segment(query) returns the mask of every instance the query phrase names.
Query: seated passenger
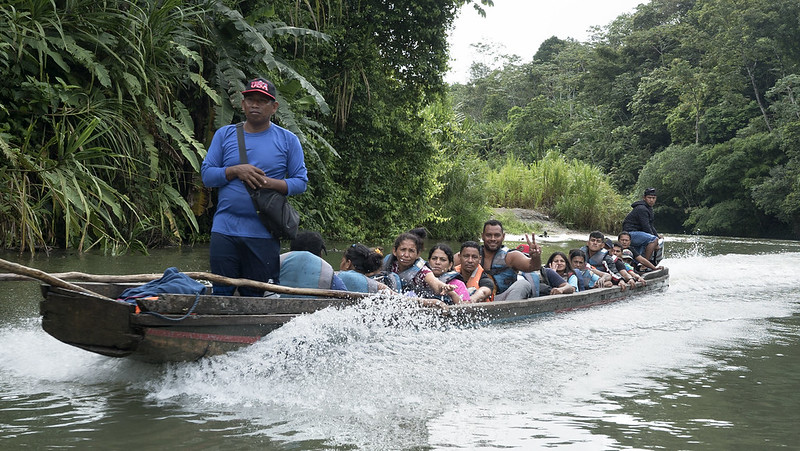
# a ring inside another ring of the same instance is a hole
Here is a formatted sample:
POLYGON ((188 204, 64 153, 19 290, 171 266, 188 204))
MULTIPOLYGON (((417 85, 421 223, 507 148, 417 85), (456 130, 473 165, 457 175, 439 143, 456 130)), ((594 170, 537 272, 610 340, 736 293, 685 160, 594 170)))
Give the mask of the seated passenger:
MULTIPOLYGON (((538 271, 541 267, 541 248, 535 241, 535 236, 524 235, 530 249, 530 254, 526 255, 514 249, 510 249, 503 244, 505 233, 501 222, 493 219, 484 223, 482 237, 484 244, 480 249, 481 257, 481 267, 492 276, 495 283, 497 292, 495 296, 495 301, 523 299, 530 297, 532 290, 531 284, 524 278, 520 276, 520 271, 538 271)), ((460 254, 455 257, 455 264, 460 264, 460 254)))
POLYGON ((552 253, 547 262, 546 266, 552 269, 560 276, 568 282, 574 289, 574 291, 578 291, 579 288, 578 283, 578 277, 572 270, 571 264, 567 256, 563 252, 557 251, 552 253))
POLYGON ((626 264, 630 269, 632 271, 636 271, 636 267, 634 266, 637 262, 634 261, 632 251, 629 249, 625 249, 620 252, 621 257, 622 261, 626 263, 626 264))
POLYGON ((663 269, 663 266, 656 266, 651 262, 631 247, 631 236, 629 232, 622 231, 618 236, 618 241, 623 251, 627 249, 630 250, 633 256, 633 260, 636 264, 633 265, 637 272, 644 272, 663 269))
MULTIPOLYGON (((428 230, 424 227, 417 227, 406 231, 409 233, 415 235, 419 237, 423 246, 420 248, 419 253, 421 256, 424 249, 424 245, 425 241, 428 237, 428 230)), ((386 267, 388 262, 392 255, 391 253, 383 255, 382 267, 386 267)), ((383 253, 381 248, 382 255, 383 253)))
POLYGON ((633 255, 630 249, 622 249, 620 242, 614 242, 612 252, 616 258, 624 263, 625 270, 635 281, 646 285, 646 280, 639 274, 638 269, 637 262, 633 261, 633 255), (627 260, 624 256, 630 257, 627 260))
POLYGON ((466 283, 467 288, 470 294, 470 302, 490 302, 494 300, 495 286, 493 279, 488 273, 484 271, 481 265, 480 244, 474 241, 467 241, 462 244, 459 252, 461 264, 455 267, 455 270, 459 272, 466 283))
MULTIPOLYGON (((539 271, 527 272, 522 272, 521 276, 531 284, 532 288, 532 297, 543 296, 554 294, 569 294, 574 292, 575 288, 571 285, 553 269, 548 264, 541 267, 539 271)), ((528 250, 527 245, 521 245, 516 249, 524 253, 528 250)), ((555 257, 551 254, 551 260, 555 257)))
POLYGON ((605 248, 605 238, 602 232, 594 231, 590 233, 587 245, 580 248, 587 255, 587 263, 599 270, 610 274, 612 279, 612 283, 619 285, 621 290, 624 290, 630 286, 620 273, 616 265, 615 260, 608 252, 605 248))
POLYGON ((427 264, 431 269, 434 275, 443 283, 453 285, 454 289, 445 296, 441 296, 441 300, 447 304, 470 303, 470 296, 461 274, 453 269, 453 251, 447 244, 439 243, 433 247, 429 253, 429 258, 427 264))
POLYGON ((280 255, 280 277, 281 285, 298 288, 312 288, 341 290, 346 291, 347 289, 343 281, 335 274, 331 265, 321 258, 322 250, 327 253, 322 237, 318 232, 306 231, 300 231, 290 245, 290 251, 280 255))
POLYGON ((446 294, 454 289, 453 286, 442 282, 436 278, 430 268, 426 266, 424 260, 419 255, 422 245, 422 239, 416 234, 407 232, 398 236, 393 245, 393 252, 384 267, 386 271, 398 274, 401 282, 400 293, 412 293, 417 296, 421 293, 431 293, 439 295, 446 294))
POLYGON ((632 288, 636 288, 636 281, 645 284, 645 280, 628 265, 622 261, 621 256, 622 249, 620 244, 612 241, 606 237, 605 242, 605 249, 612 257, 615 263, 616 268, 622 277, 628 284, 632 288))
POLYGON ((385 284, 380 282, 369 276, 379 270, 381 266, 382 258, 380 254, 364 245, 359 243, 349 246, 343 255, 338 275, 346 286, 348 291, 370 293, 374 293, 390 288, 385 284))
POLYGON ((574 249, 569 252, 569 258, 573 271, 578 278, 578 291, 582 291, 593 288, 602 287, 611 287, 612 285, 610 274, 592 270, 591 266, 586 263, 586 255, 581 249, 574 249))

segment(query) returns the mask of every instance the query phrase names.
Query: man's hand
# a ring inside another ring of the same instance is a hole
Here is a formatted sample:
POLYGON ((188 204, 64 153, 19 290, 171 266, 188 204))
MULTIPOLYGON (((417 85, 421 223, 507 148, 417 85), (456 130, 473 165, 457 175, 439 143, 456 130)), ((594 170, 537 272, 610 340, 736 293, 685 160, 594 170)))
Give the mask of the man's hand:
POLYGON ((529 254, 531 258, 535 256, 541 256, 542 248, 536 243, 535 239, 535 235, 533 233, 529 236, 526 232, 525 236, 528 246, 529 246, 530 254, 529 254))
POLYGON ((248 163, 247 164, 243 164, 227 167, 225 171, 226 177, 229 180, 236 178, 240 179, 252 189, 268 188, 272 188, 271 184, 274 180, 266 176, 262 170, 248 163))

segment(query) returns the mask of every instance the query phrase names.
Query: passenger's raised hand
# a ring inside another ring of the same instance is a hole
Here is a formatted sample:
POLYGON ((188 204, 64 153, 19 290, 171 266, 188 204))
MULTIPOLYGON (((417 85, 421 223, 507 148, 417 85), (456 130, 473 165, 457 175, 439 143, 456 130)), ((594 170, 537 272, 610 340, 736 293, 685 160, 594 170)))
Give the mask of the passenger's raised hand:
POLYGON ((542 248, 536 243, 534 234, 530 234, 530 237, 526 232, 525 236, 530 252, 530 256, 540 256, 542 252, 542 248))

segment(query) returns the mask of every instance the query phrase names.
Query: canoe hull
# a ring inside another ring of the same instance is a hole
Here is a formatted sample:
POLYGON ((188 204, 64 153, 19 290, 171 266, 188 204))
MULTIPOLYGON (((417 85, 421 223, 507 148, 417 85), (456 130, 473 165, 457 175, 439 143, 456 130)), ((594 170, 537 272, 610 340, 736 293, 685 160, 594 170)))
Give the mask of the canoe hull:
MULTIPOLYGON (((42 285, 43 299, 40 304, 43 329, 58 340, 91 352, 112 357, 125 357, 150 362, 191 361, 232 351, 252 344, 297 316, 311 313, 332 306, 340 307, 357 304, 359 300, 326 298, 255 298, 214 296, 164 295, 155 300, 139 300, 141 311, 137 313, 135 304, 111 300, 131 284, 107 284, 86 282, 77 284, 110 298, 42 285)), ((451 306, 449 316, 455 325, 480 325, 495 322, 519 320, 547 313, 558 313, 617 301, 631 296, 666 290, 669 284, 669 273, 667 268, 645 275, 647 285, 622 291, 618 287, 595 289, 568 295, 557 295, 521 300, 451 306)))

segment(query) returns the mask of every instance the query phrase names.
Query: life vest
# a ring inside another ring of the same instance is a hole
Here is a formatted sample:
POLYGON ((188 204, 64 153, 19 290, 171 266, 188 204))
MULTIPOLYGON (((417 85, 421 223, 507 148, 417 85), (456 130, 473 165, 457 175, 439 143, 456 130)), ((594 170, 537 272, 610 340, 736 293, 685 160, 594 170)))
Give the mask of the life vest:
POLYGON ((420 271, 425 267, 425 261, 421 258, 417 258, 415 262, 408 268, 402 271, 397 273, 400 279, 401 285, 401 292, 416 291, 427 287, 421 287, 417 285, 415 278, 420 271))
MULTIPOLYGON (((471 294, 476 290, 480 288, 480 284, 479 283, 484 271, 481 265, 478 265, 472 273, 469 278, 465 283, 468 289, 472 289, 471 294)), ((490 295, 486 298, 485 302, 492 302, 496 293, 497 289, 495 284, 490 295)), ((460 273, 461 265, 457 265, 454 269, 460 273)), ((491 275, 486 274, 491 278, 491 275)))
POLYGON ((442 282, 446 284, 453 280, 454 279, 458 278, 463 281, 463 279, 460 274, 460 273, 454 270, 449 271, 443 273, 443 274, 438 277, 438 279, 442 282))
POLYGON ((380 270, 382 271, 367 277, 385 285, 391 290, 395 292, 401 292, 402 288, 402 282, 398 274, 388 270, 380 270))
POLYGON ((339 278, 343 281, 348 291, 367 293, 378 293, 378 281, 368 277, 363 274, 353 270, 348 271, 340 271, 338 274, 339 278))
POLYGON ((618 280, 622 278, 615 266, 611 267, 606 263, 606 257, 608 253, 606 249, 602 249, 600 250, 590 257, 588 257, 589 251, 587 246, 584 246, 581 248, 587 256, 587 263, 596 268, 602 271, 610 273, 613 279, 618 280))
MULTIPOLYGON (((502 293, 510 287, 518 278, 518 271, 508 266, 505 261, 506 255, 511 251, 506 246, 502 246, 496 253, 493 258, 488 273, 494 279, 496 287, 496 293, 498 294, 502 293)), ((483 250, 483 246, 480 247, 481 262, 483 262, 484 253, 483 250)))
POLYGON ((581 270, 573 267, 573 272, 576 276, 578 280, 578 291, 584 291, 592 287, 592 277, 593 273, 589 269, 581 270))
MULTIPOLYGON (((452 305, 453 302, 449 295, 445 294, 441 295, 433 292, 433 290, 426 284, 425 286, 418 289, 417 295, 424 298, 438 299, 447 304, 452 305)), ((460 273, 455 271, 447 271, 436 278, 443 283, 447 284, 456 279, 463 281, 460 273)))
POLYGON ((318 256, 306 251, 291 251, 280 255, 280 277, 281 285, 300 288, 310 288, 331 289, 334 271, 331 265, 318 256))

